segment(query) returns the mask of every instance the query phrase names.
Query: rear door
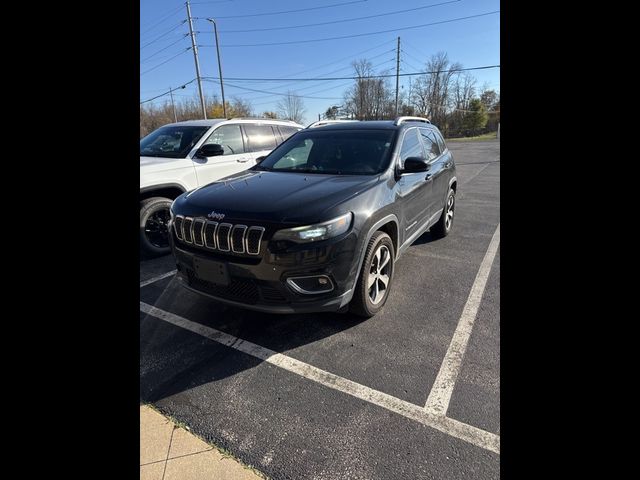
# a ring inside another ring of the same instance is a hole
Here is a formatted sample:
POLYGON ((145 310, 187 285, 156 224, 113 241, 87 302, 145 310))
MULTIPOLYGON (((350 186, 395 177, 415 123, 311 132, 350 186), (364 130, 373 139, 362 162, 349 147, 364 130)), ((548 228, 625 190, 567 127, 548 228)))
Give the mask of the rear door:
MULTIPOLYGON (((430 215, 430 200, 432 196, 432 183, 428 172, 403 173, 397 183, 397 201, 402 206, 399 210, 404 217, 404 239, 408 238, 424 224, 430 215)), ((398 162, 398 166, 401 170, 407 157, 424 157, 425 155, 417 127, 405 130, 401 145, 398 162)))
POLYGON ((244 170, 254 164, 250 162, 250 156, 246 151, 241 129, 238 124, 226 124, 218 127, 213 131, 203 144, 221 144, 224 150, 224 154, 220 156, 209 157, 205 158, 193 158, 199 185, 202 186, 225 177, 244 170))
POLYGON ((431 214, 437 217, 432 221, 436 221, 440 216, 436 216, 444 206, 448 189, 448 182, 451 176, 451 165, 452 167, 451 153, 447 150, 443 150, 444 140, 438 138, 438 133, 434 129, 420 127, 421 138, 427 157, 431 163, 429 172, 431 175, 433 186, 432 194, 429 200, 430 204, 431 214))
POLYGON ((278 144, 274 130, 270 124, 257 124, 243 123, 242 127, 244 131, 249 161, 247 168, 256 164, 255 159, 261 156, 264 156, 271 152, 278 144))

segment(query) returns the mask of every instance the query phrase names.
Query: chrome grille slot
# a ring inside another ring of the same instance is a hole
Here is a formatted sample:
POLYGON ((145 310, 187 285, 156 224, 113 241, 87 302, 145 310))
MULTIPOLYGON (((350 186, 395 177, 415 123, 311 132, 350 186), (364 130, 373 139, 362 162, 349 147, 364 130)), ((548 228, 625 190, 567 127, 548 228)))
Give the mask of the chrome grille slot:
POLYGON ((234 253, 245 253, 245 234, 247 229, 247 225, 235 225, 231 232, 231 248, 234 253))
POLYGON ((216 247, 215 235, 218 224, 217 222, 213 222, 207 221, 204 230, 204 238, 205 246, 210 249, 215 249, 216 247))
POLYGON ((182 241, 184 237, 183 236, 182 228, 183 226, 184 217, 180 215, 177 215, 174 220, 174 230, 177 238, 182 241))
POLYGON ((204 246, 203 235, 203 231, 205 224, 205 219, 196 218, 193 222, 192 231, 193 241, 195 245, 200 246, 204 246))
POLYGON ((260 251, 261 240, 266 228, 253 226, 249 228, 246 237, 246 253, 253 255, 259 255, 260 251))
POLYGON ((216 242, 218 250, 222 252, 230 252, 230 235, 233 225, 228 223, 220 223, 217 230, 216 237, 216 242))
POLYGON ((222 223, 214 222, 202 217, 187 217, 178 214, 174 219, 173 226, 177 239, 185 243, 208 249, 226 253, 243 254, 256 256, 260 254, 262 239, 266 228, 259 226, 249 226, 241 224, 222 223))
POLYGON ((192 230, 193 218, 189 217, 185 217, 183 224, 183 229, 184 242, 189 244, 193 243, 192 232, 192 230))

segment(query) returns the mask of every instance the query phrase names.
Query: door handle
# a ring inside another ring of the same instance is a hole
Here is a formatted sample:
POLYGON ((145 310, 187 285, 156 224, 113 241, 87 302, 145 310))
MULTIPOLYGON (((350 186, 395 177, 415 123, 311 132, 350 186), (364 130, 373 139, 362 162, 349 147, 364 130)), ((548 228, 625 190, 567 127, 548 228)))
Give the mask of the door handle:
POLYGON ((249 161, 249 159, 247 158, 242 158, 235 160, 239 163, 245 163, 249 161))
POLYGON ((425 181, 427 181, 431 180, 432 175, 431 173, 427 173, 425 177, 425 181))

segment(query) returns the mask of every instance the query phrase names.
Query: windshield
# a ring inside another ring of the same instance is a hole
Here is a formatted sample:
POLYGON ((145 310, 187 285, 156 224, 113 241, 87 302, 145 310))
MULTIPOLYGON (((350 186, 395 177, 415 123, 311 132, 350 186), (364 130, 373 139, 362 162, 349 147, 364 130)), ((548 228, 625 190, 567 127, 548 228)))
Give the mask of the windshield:
POLYGON ((185 158, 192 148, 210 127, 208 126, 165 126, 156 130, 140 140, 140 156, 145 156, 175 158, 185 158))
POLYGON ((278 147, 253 169, 259 170, 329 174, 366 175, 380 173, 385 170, 388 164, 394 130, 361 130, 323 131, 323 129, 312 129, 300 131, 278 147))

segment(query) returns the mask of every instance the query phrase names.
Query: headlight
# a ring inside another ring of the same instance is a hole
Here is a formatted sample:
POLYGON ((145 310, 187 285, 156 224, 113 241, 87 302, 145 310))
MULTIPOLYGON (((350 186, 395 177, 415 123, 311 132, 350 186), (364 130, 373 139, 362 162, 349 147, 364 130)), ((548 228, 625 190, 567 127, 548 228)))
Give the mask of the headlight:
POLYGON ((319 241, 334 237, 345 233, 351 226, 353 214, 350 211, 349 213, 328 221, 317 224, 280 230, 276 232, 272 239, 273 241, 283 240, 287 240, 300 243, 319 241))

